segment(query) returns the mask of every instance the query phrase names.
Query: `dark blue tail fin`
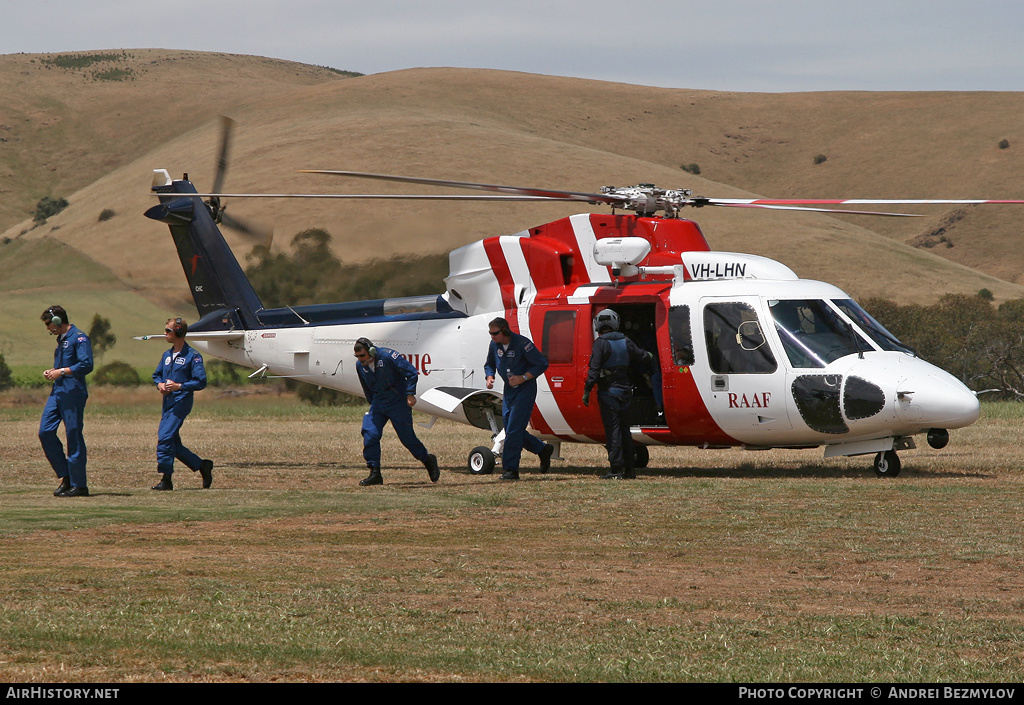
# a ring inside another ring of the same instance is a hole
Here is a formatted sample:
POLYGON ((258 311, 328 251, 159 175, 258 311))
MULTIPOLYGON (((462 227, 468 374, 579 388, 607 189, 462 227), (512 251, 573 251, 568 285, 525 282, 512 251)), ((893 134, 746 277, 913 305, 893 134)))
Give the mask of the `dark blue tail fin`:
POLYGON ((149 218, 166 223, 169 227, 200 317, 199 322, 190 326, 190 331, 248 329, 261 327, 255 315, 263 308, 260 300, 224 239, 207 205, 197 196, 188 196, 198 192, 187 177, 173 182, 165 170, 155 171, 153 190, 159 195, 160 203, 144 213, 149 218))

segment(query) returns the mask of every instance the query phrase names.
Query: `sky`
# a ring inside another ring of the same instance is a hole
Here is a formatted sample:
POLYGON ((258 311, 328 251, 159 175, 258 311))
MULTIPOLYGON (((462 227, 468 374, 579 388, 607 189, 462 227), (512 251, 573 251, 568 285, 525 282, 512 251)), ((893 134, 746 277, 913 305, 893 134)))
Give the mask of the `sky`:
POLYGON ((251 54, 365 73, 440 66, 499 69, 663 87, 752 92, 840 90, 900 91, 915 90, 1024 91, 1024 2, 1014 0, 720 0, 701 2, 682 0, 520 0, 516 2, 471 2, 459 0, 175 0, 160 3, 147 0, 3 0, 0 27, 0 53, 65 53, 92 50, 157 48, 251 54))

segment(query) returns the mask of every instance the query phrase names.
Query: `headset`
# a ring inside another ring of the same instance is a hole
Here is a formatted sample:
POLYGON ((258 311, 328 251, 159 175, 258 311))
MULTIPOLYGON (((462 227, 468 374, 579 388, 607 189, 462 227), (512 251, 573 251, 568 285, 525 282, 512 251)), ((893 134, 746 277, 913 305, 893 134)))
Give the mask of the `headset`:
POLYGON ((366 350, 371 358, 376 358, 377 354, 377 349, 371 341, 364 337, 362 337, 356 340, 356 345, 366 350))
POLYGON ((499 317, 492 320, 490 324, 500 327, 500 332, 504 335, 510 337, 512 334, 508 321, 504 318, 499 317))
POLYGON ((172 330, 176 338, 184 338, 188 330, 187 323, 182 318, 178 317, 173 320, 172 330))
POLYGON ((51 316, 49 323, 49 325, 53 325, 59 327, 64 324, 63 318, 55 313, 56 306, 51 306, 46 310, 46 314, 51 316))

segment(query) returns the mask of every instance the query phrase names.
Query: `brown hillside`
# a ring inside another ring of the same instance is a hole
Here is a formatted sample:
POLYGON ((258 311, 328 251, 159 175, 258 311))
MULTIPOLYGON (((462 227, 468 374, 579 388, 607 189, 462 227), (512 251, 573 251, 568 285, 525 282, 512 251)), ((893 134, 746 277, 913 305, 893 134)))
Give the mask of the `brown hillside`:
POLYGON ((146 49, 60 55, 20 54, 0 56, 0 194, 0 228, 5 229, 30 215, 41 196, 65 197, 136 157, 251 98, 254 93, 269 97, 297 87, 340 80, 342 75, 327 69, 262 57, 146 49))
MULTIPOLYGON (((201 190, 212 185, 220 112, 239 122, 226 189, 233 192, 398 191, 400 187, 298 174, 300 168, 335 168, 590 191, 608 184, 651 182, 720 197, 744 195, 831 197, 991 197, 1024 195, 1013 161, 1021 151, 1009 116, 1024 94, 736 94, 664 89, 495 71, 423 68, 336 81, 333 72, 252 57, 162 53, 165 61, 145 74, 162 87, 163 100, 143 110, 127 99, 119 112, 80 109, 77 125, 94 125, 113 115, 136 148, 120 150, 117 170, 93 157, 91 183, 69 197, 71 207, 24 237, 54 236, 97 261, 147 297, 170 304, 186 294, 166 228, 140 216, 155 200, 147 194, 152 168, 166 168, 176 177, 187 171, 201 190), (679 169, 693 161, 702 167, 699 178, 679 169), (118 216, 101 224, 97 215, 108 207, 118 216), (1003 137, 1012 143, 1007 151, 996 146, 1003 137), (812 164, 819 152, 829 157, 823 164, 812 164), (189 120, 162 117, 176 110, 189 120)), ((939 257, 973 253, 970 266, 1024 283, 1024 258, 999 247, 1012 240, 1015 207, 992 207, 981 216, 972 209, 952 226, 954 247, 913 248, 903 243, 934 229, 955 209, 933 209, 928 219, 892 219, 719 209, 692 211, 714 248, 758 253, 785 261, 802 276, 833 281, 855 296, 877 295, 927 301, 946 291, 974 292, 985 286, 1001 298, 1023 296, 1024 289, 939 257)), ((295 232, 311 226, 329 229, 341 258, 357 267, 372 257, 445 251, 484 236, 514 232, 588 208, 563 204, 430 204, 406 202, 264 201, 232 199, 231 213, 276 225, 275 247, 285 246, 295 232)), ((115 86, 82 84, 83 93, 139 90, 129 81, 115 86)), ((76 170, 54 158, 54 181, 70 184, 76 170)), ((49 71, 27 75, 51 91, 49 71)), ((245 241, 229 235, 237 254, 249 248, 245 241)), ((78 99, 77 105, 102 105, 94 96, 78 99)), ((18 224, 5 235, 18 238, 27 224, 18 224)))

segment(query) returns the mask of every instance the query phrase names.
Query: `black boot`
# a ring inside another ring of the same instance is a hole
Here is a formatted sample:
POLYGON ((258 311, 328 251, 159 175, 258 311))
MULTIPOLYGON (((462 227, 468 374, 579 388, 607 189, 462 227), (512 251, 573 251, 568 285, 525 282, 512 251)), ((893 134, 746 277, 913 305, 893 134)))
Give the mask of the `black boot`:
POLYGON ((550 444, 545 444, 545 446, 539 454, 540 464, 540 473, 545 473, 549 472, 551 459, 554 452, 554 446, 550 444))
POLYGON ((150 489, 161 491, 168 491, 173 490, 173 483, 171 478, 171 474, 163 474, 160 482, 156 485, 150 489))
POLYGON ((440 476, 440 469, 435 455, 430 454, 424 459, 423 463, 427 470, 431 482, 436 483, 440 476))
POLYGON ((202 478, 202 487, 206 489, 210 488, 212 484, 212 477, 213 461, 208 459, 203 459, 198 470, 202 478))
POLYGON ((359 482, 360 486, 383 485, 383 480, 379 468, 370 467, 370 474, 365 478, 359 482))
POLYGON ((624 479, 624 474, 621 468, 617 468, 613 467, 609 473, 600 476, 600 479, 606 479, 604 480, 615 479, 624 479))
POLYGON ((66 492, 71 489, 70 481, 68 477, 64 477, 66 478, 62 478, 61 483, 58 487, 53 493, 53 496, 57 497, 61 496, 66 492))

